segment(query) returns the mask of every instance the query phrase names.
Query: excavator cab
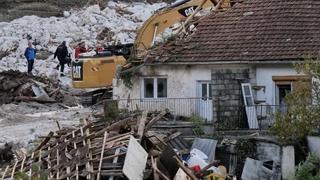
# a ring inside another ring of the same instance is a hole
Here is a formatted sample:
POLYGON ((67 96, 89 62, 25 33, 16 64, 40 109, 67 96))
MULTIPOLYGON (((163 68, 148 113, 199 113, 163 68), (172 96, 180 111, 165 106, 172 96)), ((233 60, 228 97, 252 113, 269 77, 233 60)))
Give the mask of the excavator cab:
POLYGON ((132 50, 133 44, 128 44, 124 45, 109 46, 104 48, 104 51, 100 52, 96 52, 96 55, 92 56, 82 56, 77 60, 72 63, 72 73, 73 87, 78 88, 94 88, 109 87, 112 85, 112 81, 115 75, 117 67, 122 65, 126 63, 126 59, 130 56, 132 50))

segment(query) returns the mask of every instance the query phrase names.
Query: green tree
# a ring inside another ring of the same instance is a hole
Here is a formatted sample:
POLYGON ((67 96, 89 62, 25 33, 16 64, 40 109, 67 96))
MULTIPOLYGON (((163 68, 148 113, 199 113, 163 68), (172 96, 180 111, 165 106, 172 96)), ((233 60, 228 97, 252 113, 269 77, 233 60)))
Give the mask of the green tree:
POLYGON ((295 83, 293 92, 286 96, 285 101, 287 106, 285 112, 277 112, 275 115, 275 122, 271 128, 270 131, 279 138, 280 141, 287 142, 295 142, 303 138, 307 135, 314 133, 318 133, 320 125, 320 93, 319 89, 320 85, 320 59, 307 57, 305 61, 295 64, 295 67, 298 72, 306 74, 310 78, 300 80, 295 83))

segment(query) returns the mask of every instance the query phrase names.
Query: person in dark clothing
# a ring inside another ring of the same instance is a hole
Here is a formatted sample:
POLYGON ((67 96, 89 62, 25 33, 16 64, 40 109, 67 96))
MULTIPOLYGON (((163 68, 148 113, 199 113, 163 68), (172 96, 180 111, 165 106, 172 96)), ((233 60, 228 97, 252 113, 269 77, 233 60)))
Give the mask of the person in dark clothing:
POLYGON ((32 72, 33 67, 35 58, 36 58, 36 49, 32 47, 32 43, 30 42, 29 41, 28 46, 25 51, 24 56, 26 57, 28 65, 28 74, 31 74, 32 72))
POLYGON ((60 65, 61 68, 60 69, 61 76, 64 76, 63 71, 64 73, 64 67, 67 62, 68 50, 66 44, 66 43, 64 40, 61 45, 58 46, 54 55, 54 60, 57 57, 59 61, 59 65, 57 67, 58 70, 60 65))

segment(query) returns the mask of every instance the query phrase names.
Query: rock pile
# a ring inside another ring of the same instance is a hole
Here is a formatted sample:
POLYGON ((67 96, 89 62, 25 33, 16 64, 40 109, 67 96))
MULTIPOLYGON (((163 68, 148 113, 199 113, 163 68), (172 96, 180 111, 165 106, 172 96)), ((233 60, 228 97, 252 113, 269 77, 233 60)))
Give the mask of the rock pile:
MULTIPOLYGON (((59 62, 53 59, 53 54, 60 43, 65 40, 70 47, 73 48, 81 41, 85 41, 88 46, 93 47, 98 43, 107 45, 133 43, 137 30, 144 21, 152 15, 154 11, 167 5, 164 3, 149 4, 145 3, 128 3, 108 1, 107 6, 103 7, 96 5, 81 9, 65 12, 65 17, 55 17, 43 18, 35 16, 27 16, 8 22, 0 22, 0 71, 14 70, 25 71, 26 65, 24 54, 25 49, 28 43, 28 38, 32 41, 38 51, 34 70, 36 75, 44 75, 49 77, 52 72, 53 67, 59 62)), ((66 74, 70 73, 70 69, 66 67, 65 72, 66 74)), ((72 53, 72 49, 68 50, 72 53)))

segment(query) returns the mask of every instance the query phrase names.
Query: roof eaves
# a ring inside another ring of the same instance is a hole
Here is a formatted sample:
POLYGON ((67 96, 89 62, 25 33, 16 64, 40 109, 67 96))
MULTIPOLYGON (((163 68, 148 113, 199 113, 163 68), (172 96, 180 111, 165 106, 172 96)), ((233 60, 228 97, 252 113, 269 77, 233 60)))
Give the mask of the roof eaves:
POLYGON ((161 65, 214 65, 233 64, 289 64, 296 63, 301 61, 301 58, 296 58, 298 59, 292 59, 274 60, 270 60, 246 61, 207 61, 209 62, 201 61, 203 62, 195 61, 174 61, 176 62, 171 61, 161 62, 159 61, 145 64, 146 66, 161 65))

